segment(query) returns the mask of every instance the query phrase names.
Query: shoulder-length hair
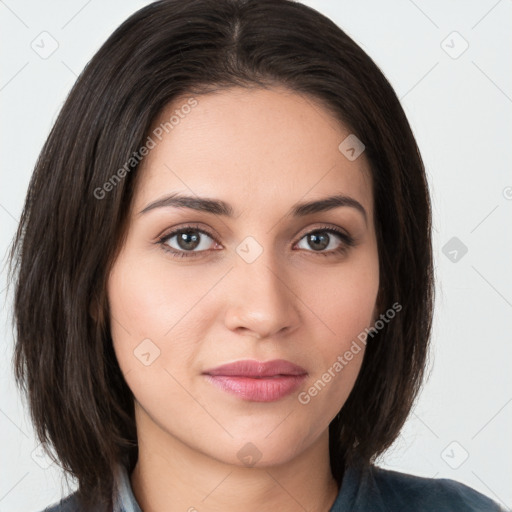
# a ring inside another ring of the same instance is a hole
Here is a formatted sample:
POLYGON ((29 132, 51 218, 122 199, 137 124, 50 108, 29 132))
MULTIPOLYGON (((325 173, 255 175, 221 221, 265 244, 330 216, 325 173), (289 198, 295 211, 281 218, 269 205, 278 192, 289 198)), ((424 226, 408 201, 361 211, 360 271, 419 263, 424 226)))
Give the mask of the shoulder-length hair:
POLYGON ((36 163, 11 255, 11 276, 15 275, 14 317, 16 325, 14 364, 16 381, 27 397, 36 433, 43 446, 52 447, 63 469, 78 480, 80 496, 85 500, 93 496, 109 501, 115 467, 122 461, 131 472, 137 458, 137 441, 132 395, 119 368, 112 345, 106 287, 109 271, 126 234, 127 214, 133 196, 138 160, 132 158, 145 143, 154 119, 173 98, 232 87, 269 87, 280 84, 321 102, 338 120, 362 141, 371 170, 380 271, 378 302, 382 311, 398 301, 403 310, 369 341, 358 378, 346 403, 330 425, 330 452, 332 472, 339 481, 347 464, 370 464, 394 441, 410 411, 424 375, 431 330, 434 292, 431 238, 431 208, 424 166, 407 118, 391 85, 370 57, 333 22, 310 7, 288 0, 161 0, 143 8, 124 21, 87 64, 67 98, 36 163))

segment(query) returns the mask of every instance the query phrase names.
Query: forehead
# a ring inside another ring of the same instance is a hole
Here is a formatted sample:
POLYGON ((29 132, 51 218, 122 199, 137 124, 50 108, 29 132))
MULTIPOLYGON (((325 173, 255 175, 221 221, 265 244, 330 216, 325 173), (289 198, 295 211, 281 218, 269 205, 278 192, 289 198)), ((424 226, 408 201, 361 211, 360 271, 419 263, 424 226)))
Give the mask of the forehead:
POLYGON ((372 213, 372 193, 370 169, 364 154, 352 161, 338 148, 351 132, 319 103, 309 96, 304 96, 283 87, 274 87, 270 89, 231 88, 196 96, 187 95, 176 99, 163 110, 153 124, 150 135, 155 144, 142 162, 135 200, 137 206, 171 192, 186 192, 190 195, 221 197, 234 206, 236 216, 248 208, 258 211, 268 208, 270 204, 286 207, 300 200, 341 193, 353 197, 363 204, 368 213, 372 213))

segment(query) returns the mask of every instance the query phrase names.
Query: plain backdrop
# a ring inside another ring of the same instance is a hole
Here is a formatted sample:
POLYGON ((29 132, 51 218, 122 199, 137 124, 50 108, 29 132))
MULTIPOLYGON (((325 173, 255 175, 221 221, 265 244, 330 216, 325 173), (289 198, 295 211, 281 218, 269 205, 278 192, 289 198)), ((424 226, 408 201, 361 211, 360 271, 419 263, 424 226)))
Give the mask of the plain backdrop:
MULTIPOLYGON (((448 477, 467 484, 506 506, 512 507, 512 381, 511 377, 512 345, 512 175, 511 171, 512 135, 512 4, 511 0, 451 1, 318 0, 304 2, 330 17, 374 59, 396 91, 411 124, 427 168, 433 202, 435 262, 437 289, 430 374, 415 408, 396 443, 379 462, 385 467, 428 477, 448 477)), ((12 371, 12 299, 6 292, 5 254, 16 229, 28 183, 39 152, 63 102, 80 71, 116 27, 131 14, 149 2, 141 0, 51 0, 1 0, 0 5, 0 41, 1 55, 0 100, 1 118, 0 249, 2 254, 1 307, 0 512, 38 511, 74 489, 64 486, 60 469, 40 455, 24 403, 15 386, 12 371)))

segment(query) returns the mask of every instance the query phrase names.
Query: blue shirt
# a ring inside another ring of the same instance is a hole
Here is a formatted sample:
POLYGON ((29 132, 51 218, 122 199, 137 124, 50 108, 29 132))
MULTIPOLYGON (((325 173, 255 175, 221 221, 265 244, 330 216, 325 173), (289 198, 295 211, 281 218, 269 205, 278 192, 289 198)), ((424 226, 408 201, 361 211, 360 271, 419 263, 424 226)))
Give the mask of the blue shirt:
MULTIPOLYGON (((469 512, 497 512, 506 510, 482 494, 465 485, 450 479, 434 479, 415 476, 373 466, 362 470, 348 468, 345 473, 339 493, 329 512, 469 512)), ((117 470, 116 479, 119 488, 114 495, 114 512, 143 512, 133 494, 129 476, 125 467, 120 465, 117 470)), ((60 503, 48 508, 43 512, 75 512, 79 511, 75 493, 60 501, 60 503)))

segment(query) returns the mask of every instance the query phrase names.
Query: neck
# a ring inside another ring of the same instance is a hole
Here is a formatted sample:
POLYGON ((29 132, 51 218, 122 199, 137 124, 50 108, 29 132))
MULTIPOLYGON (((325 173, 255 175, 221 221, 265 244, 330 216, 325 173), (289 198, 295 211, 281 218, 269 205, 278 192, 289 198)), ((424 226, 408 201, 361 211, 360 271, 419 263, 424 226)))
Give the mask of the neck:
POLYGON ((211 510, 258 512, 262 510, 278 510, 284 512, 302 510, 314 512, 328 512, 338 495, 338 486, 330 471, 328 429, 308 448, 285 463, 262 467, 248 467, 231 465, 215 459, 188 446, 155 425, 146 424, 139 432, 139 454, 137 463, 130 477, 134 495, 143 512, 201 512, 211 510))

